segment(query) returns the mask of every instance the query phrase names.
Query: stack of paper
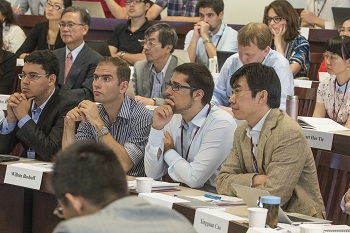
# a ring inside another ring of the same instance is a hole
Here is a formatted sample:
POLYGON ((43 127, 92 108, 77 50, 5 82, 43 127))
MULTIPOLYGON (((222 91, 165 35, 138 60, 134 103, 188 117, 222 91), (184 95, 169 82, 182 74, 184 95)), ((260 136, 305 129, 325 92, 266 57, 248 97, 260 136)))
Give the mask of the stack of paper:
MULTIPOLYGON (((179 183, 171 183, 159 181, 153 181, 152 188, 153 191, 160 190, 176 190, 176 186, 177 187, 181 184, 179 183)), ((131 189, 136 189, 136 180, 131 180, 133 181, 127 181, 128 183, 128 188, 131 189)))
POLYGON ((298 118, 298 122, 301 127, 305 129, 311 129, 326 132, 331 132, 345 130, 350 130, 329 118, 325 118, 307 117, 303 117, 299 116, 298 118))

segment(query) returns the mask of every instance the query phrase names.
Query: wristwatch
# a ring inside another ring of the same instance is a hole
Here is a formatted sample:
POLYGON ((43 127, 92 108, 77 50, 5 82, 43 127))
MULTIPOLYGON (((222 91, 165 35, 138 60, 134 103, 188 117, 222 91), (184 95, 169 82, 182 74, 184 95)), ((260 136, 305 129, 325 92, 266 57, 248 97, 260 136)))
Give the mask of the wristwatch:
POLYGON ((106 135, 110 132, 109 131, 108 129, 105 125, 100 131, 98 134, 98 137, 101 137, 106 135))
POLYGON ((213 43, 212 42, 211 38, 206 38, 208 39, 203 40, 203 44, 209 43, 213 43))
POLYGON ((127 53, 125 51, 121 51, 120 54, 120 58, 124 58, 122 57, 127 53))

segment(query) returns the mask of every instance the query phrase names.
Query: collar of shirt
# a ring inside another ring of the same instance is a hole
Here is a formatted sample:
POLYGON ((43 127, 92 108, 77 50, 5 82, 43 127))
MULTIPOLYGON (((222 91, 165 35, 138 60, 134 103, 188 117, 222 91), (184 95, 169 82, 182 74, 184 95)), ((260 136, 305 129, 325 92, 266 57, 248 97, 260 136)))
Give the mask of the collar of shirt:
MULTIPOLYGON (((164 77, 168 68, 170 61, 172 57, 172 53, 169 57, 167 62, 163 68, 160 73, 163 74, 160 76, 164 77)), ((151 69, 152 77, 156 77, 157 73, 155 69, 153 64, 152 63, 151 69)))
POLYGON ((269 58, 272 54, 272 50, 273 49, 269 48, 269 54, 268 52, 267 57, 266 55, 261 63, 268 66, 273 66, 267 63, 269 63, 269 58))
POLYGON ((51 97, 54 93, 55 91, 55 87, 54 89, 50 95, 46 100, 44 103, 39 106, 38 105, 35 109, 36 103, 34 98, 34 101, 32 103, 31 111, 35 110, 39 108, 42 110, 43 110, 45 106, 51 97))
POLYGON ((180 127, 180 129, 183 125, 185 129, 187 129, 192 125, 197 126, 199 128, 203 125, 207 117, 207 113, 209 108, 209 104, 206 104, 198 114, 187 124, 182 117, 182 122, 180 127))
MULTIPOLYGON (((125 97, 121 107, 119 111, 118 115, 114 121, 113 124, 116 122, 117 118, 123 118, 127 120, 129 120, 130 116, 130 110, 131 102, 130 98, 126 95, 123 97, 125 97)), ((108 116, 106 111, 103 105, 102 104, 98 104, 98 109, 101 114, 100 114, 106 125, 110 125, 108 116)))
POLYGON ((350 79, 348 82, 343 84, 344 85, 339 86, 338 82, 336 80, 335 84, 336 82, 336 88, 335 88, 337 93, 343 94, 344 93, 350 88, 350 79))
POLYGON ((73 64, 76 58, 84 46, 85 44, 84 40, 83 43, 76 48, 72 51, 69 50, 67 46, 66 47, 66 54, 65 58, 67 58, 68 53, 71 52, 72 54, 73 59, 72 60, 72 64, 73 64))
POLYGON ((128 19, 127 23, 126 21, 127 29, 126 29, 129 33, 135 33, 139 31, 144 31, 149 27, 148 24, 148 20, 146 16, 146 21, 144 23, 140 28, 133 32, 131 32, 130 28, 131 26, 131 19, 128 19))
POLYGON ((214 36, 211 31, 209 32, 211 37, 219 37, 223 35, 226 25, 227 24, 221 23, 221 25, 219 30, 214 36))
POLYGON ((246 128, 247 136, 252 139, 254 145, 258 145, 259 137, 263 126, 267 116, 270 113, 271 109, 260 119, 260 120, 252 129, 251 126, 248 125, 246 128))

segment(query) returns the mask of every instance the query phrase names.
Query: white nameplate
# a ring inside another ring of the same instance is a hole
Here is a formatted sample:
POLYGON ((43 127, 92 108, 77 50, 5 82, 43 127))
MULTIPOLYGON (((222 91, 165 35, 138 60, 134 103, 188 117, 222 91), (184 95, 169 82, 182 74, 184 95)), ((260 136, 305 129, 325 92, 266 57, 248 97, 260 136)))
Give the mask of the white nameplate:
POLYGON ((316 131, 316 130, 303 129, 307 140, 310 146, 310 147, 315 148, 326 150, 331 150, 333 141, 333 133, 329 132, 316 131))
POLYGON ((139 195, 137 195, 141 197, 152 205, 155 205, 164 207, 170 209, 172 209, 173 203, 178 203, 187 202, 191 202, 187 200, 186 200, 176 197, 159 193, 139 193, 139 195))
POLYGON ((10 95, 6 95, 0 94, 0 109, 6 110, 7 108, 7 106, 6 99, 9 98, 10 95))
POLYGON ((302 80, 294 79, 294 86, 296 87, 307 88, 311 88, 312 84, 312 81, 308 80, 302 80))
POLYGON ((235 215, 230 214, 226 212, 218 210, 205 208, 198 208, 196 210, 194 222, 194 228, 197 232, 202 233, 227 233, 228 231, 229 221, 234 220, 247 220, 245 219, 235 215))
POLYGON ((43 172, 49 170, 46 168, 42 168, 37 166, 29 165, 30 164, 16 163, 18 164, 7 165, 5 176, 4 183, 15 185, 28 188, 35 189, 39 190, 41 185, 42 177, 43 172))
POLYGON ((282 232, 286 232, 288 231, 284 229, 280 229, 283 231, 278 230, 280 231, 278 231, 272 228, 248 228, 248 229, 247 233, 273 233, 282 232))

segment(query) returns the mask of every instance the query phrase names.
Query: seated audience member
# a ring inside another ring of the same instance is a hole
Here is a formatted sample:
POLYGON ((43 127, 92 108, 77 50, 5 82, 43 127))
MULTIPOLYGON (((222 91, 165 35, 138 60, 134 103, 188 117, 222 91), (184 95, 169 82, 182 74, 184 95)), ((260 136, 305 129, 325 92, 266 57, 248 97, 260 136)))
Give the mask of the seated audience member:
POLYGON ((214 58, 217 50, 222 51, 228 51, 237 52, 237 31, 236 31, 222 22, 224 14, 224 2, 221 0, 199 0, 196 6, 199 12, 200 21, 194 25, 194 29, 188 32, 186 36, 184 49, 188 51, 189 57, 191 62, 196 62, 204 64, 208 67, 209 65, 209 58, 214 58))
POLYGON ((234 195, 231 183, 239 184, 269 191, 272 195, 281 197, 281 206, 284 210, 322 218, 326 216, 322 197, 320 192, 315 164, 312 152, 303 132, 299 125, 283 111, 278 109, 280 104, 281 86, 278 76, 273 68, 259 63, 253 63, 242 66, 231 78, 232 94, 230 101, 232 105, 232 111, 237 119, 247 121, 238 127, 234 135, 233 147, 227 161, 222 165, 221 170, 217 178, 217 190, 219 194, 234 195))
POLYGON ((166 91, 167 97, 163 105, 154 110, 152 127, 145 153, 145 169, 147 176, 158 179, 167 174, 169 175, 172 180, 183 183, 192 188, 201 188, 208 191, 215 192, 215 179, 220 169, 221 164, 226 160, 231 148, 234 132, 236 128, 236 124, 233 118, 229 114, 215 106, 210 105, 210 100, 213 92, 214 86, 213 78, 209 71, 204 65, 196 63, 185 63, 175 68, 174 73, 169 83, 166 91))
POLYGON ((93 74, 97 63, 102 57, 101 55, 86 45, 84 41, 84 36, 88 33, 90 22, 90 15, 85 10, 78 7, 68 7, 63 11, 61 21, 59 24, 62 40, 67 46, 56 50, 54 52, 60 62, 60 74, 58 78, 59 83, 71 89, 82 99, 86 99, 93 100, 92 87, 93 74))
POLYGON ((155 2, 147 12, 147 16, 148 20, 153 20, 160 16, 161 12, 166 8, 167 8, 167 17, 163 18, 163 20, 170 21, 190 21, 197 22, 198 20, 198 10, 196 9, 196 5, 198 1, 199 0, 156 0, 155 2))
POLYGON ((344 194, 344 198, 343 196, 340 206, 343 212, 347 214, 350 214, 350 189, 344 194))
POLYGON ((17 0, 13 8, 13 12, 16 14, 25 14, 30 8, 30 14, 33 15, 44 15, 45 9, 45 5, 47 1, 48 0, 17 0))
POLYGON ((335 25, 333 16, 332 7, 350 7, 350 1, 348 0, 307 0, 306 2, 305 9, 301 12, 300 16, 302 20, 302 27, 307 27, 319 29, 323 28, 324 29, 335 29, 335 25))
POLYGON ((286 106, 286 99, 287 95, 294 95, 294 84, 293 75, 290 68, 288 60, 282 55, 269 47, 272 41, 272 35, 268 27, 262 23, 249 23, 240 29, 238 33, 238 52, 227 59, 222 68, 217 82, 215 86, 214 93, 212 100, 214 104, 222 106, 227 111, 232 113, 231 109, 226 107, 230 106, 229 100, 232 91, 232 87, 230 84, 230 78, 237 70, 245 64, 256 62, 258 62, 274 68, 279 78, 282 85, 281 90, 281 102, 280 109, 285 110, 286 106))
POLYGON ((284 56, 289 60, 290 66, 293 73, 294 77, 307 77, 307 73, 310 63, 309 59, 310 47, 308 40, 299 33, 299 17, 297 13, 291 4, 286 0, 275 0, 268 5, 265 9, 264 16, 263 20, 266 25, 268 25, 270 30, 273 35, 273 42, 271 48, 282 54, 284 56))
POLYGON ((130 76, 130 69, 127 63, 120 58, 104 57, 97 65, 94 75, 93 86, 94 100, 100 104, 86 100, 82 101, 77 107, 68 112, 64 120, 64 130, 62 146, 64 148, 76 141, 89 140, 93 140, 105 143, 111 147, 115 153, 127 174, 133 176, 144 176, 144 164, 143 166, 144 151, 148 138, 152 122, 152 115, 143 105, 125 95, 128 88, 130 76), (79 126, 76 133, 76 122, 80 122, 79 126))
POLYGON ((151 23, 145 18, 146 13, 150 6, 150 0, 138 1, 130 2, 132 1, 127 0, 126 8, 129 19, 126 24, 119 24, 114 30, 111 38, 108 42, 111 56, 117 56, 123 59, 133 66, 136 61, 145 60, 145 55, 143 52, 143 48, 139 41, 144 39, 146 29, 150 27, 151 23))
POLYGON ((126 18, 125 7, 125 2, 129 1, 127 0, 74 0, 77 1, 98 2, 102 3, 101 4, 106 18, 117 18, 122 19, 126 18))
POLYGON ((141 42, 143 46, 147 60, 136 62, 134 67, 133 82, 134 83, 135 99, 145 105, 155 105, 157 106, 162 105, 166 96, 166 84, 170 79, 173 74, 173 69, 181 63, 177 57, 172 54, 177 44, 178 38, 175 29, 164 23, 159 23, 152 26, 145 31, 145 40, 141 42))
POLYGON ((24 58, 23 72, 18 76, 21 80, 21 93, 13 93, 7 100, 7 116, 0 128, 0 154, 9 154, 18 143, 21 143, 24 148, 22 156, 38 160, 51 161, 53 156, 61 147, 63 128, 63 118, 69 110, 76 106, 79 102, 78 97, 69 90, 63 88, 58 84, 57 79, 59 71, 59 61, 52 52, 47 50, 43 51, 38 50, 33 52, 24 58))
POLYGON ((330 39, 326 42, 326 46, 325 58, 327 69, 331 76, 325 79, 319 84, 315 109, 312 117, 324 117, 328 116, 335 121, 341 124, 345 125, 345 127, 350 128, 350 120, 349 116, 350 112, 350 79, 349 81, 350 73, 350 37, 346 36, 337 36, 330 39))
POLYGON ((76 143, 59 153, 55 163, 51 180, 53 189, 58 201, 59 205, 55 210, 56 215, 67 220, 59 223, 53 231, 55 233, 76 233, 80 232, 89 233, 101 233, 127 232, 150 233, 158 232, 169 233, 195 233, 194 229, 187 219, 175 211, 157 206, 152 206, 142 198, 135 196, 128 196, 128 191, 126 177, 121 165, 111 149, 104 145, 94 142, 88 142, 84 143, 76 143))
POLYGON ((26 36, 22 29, 17 25, 16 26, 12 10, 11 5, 10 3, 4 0, 3 0, 1 1, 0 2, 0 20, 3 24, 3 31, 2 29, 3 37, 3 49, 12 53, 16 53, 16 52, 26 39, 26 36))
MULTIPOLYGON (((0 94, 11 94, 13 89, 14 82, 16 70, 16 56, 12 53, 3 49, 3 35, 1 32, 0 35, 0 94)), ((4 25, 0 23, 0 32, 2 31, 3 26, 4 25)), ((2 4, 0 1, 0 5, 2 4)))
POLYGON ((41 50, 47 49, 52 50, 64 47, 65 45, 61 38, 60 32, 58 24, 61 19, 61 15, 64 9, 72 5, 72 0, 48 0, 45 4, 45 16, 47 20, 39 23, 34 26, 31 30, 28 36, 20 48, 16 52, 17 57, 24 59, 23 58, 27 55, 36 49, 41 50))

